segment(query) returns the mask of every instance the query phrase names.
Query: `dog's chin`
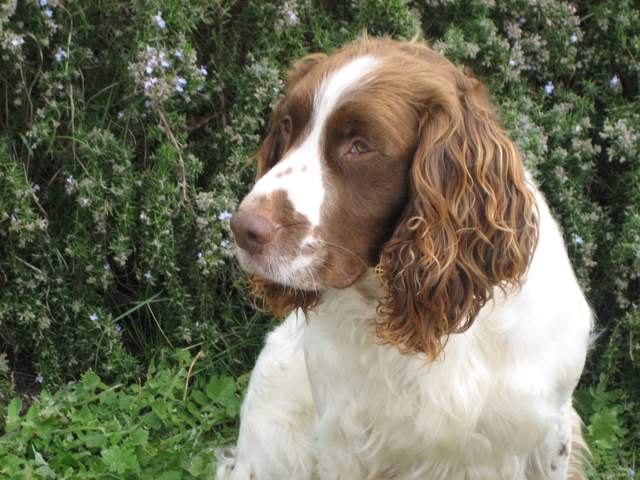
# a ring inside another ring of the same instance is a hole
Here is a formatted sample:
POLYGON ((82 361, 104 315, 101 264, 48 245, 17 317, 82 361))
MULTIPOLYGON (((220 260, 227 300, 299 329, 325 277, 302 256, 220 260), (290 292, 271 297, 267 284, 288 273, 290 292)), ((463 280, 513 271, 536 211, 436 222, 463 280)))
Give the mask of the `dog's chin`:
POLYGON ((315 267, 321 262, 316 262, 311 259, 302 260, 296 259, 285 262, 281 260, 274 261, 269 255, 251 254, 238 247, 237 256, 240 265, 247 273, 258 276, 288 288, 313 292, 320 292, 331 288, 344 289, 350 287, 358 281, 366 269, 362 267, 351 270, 339 275, 332 275, 327 278, 324 274, 326 270, 315 267))

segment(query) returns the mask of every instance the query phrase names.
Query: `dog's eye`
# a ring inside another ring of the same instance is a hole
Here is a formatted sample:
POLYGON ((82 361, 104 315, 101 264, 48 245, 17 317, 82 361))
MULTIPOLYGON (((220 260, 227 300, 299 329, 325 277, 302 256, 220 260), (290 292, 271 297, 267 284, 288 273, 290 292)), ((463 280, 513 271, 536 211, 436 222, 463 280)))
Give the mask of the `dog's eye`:
POLYGON ((292 126, 292 122, 291 117, 287 116, 283 117, 281 121, 282 130, 287 136, 291 134, 292 126))
POLYGON ((358 140, 354 142, 349 151, 349 154, 354 155, 362 155, 373 151, 373 149, 363 141, 358 140))

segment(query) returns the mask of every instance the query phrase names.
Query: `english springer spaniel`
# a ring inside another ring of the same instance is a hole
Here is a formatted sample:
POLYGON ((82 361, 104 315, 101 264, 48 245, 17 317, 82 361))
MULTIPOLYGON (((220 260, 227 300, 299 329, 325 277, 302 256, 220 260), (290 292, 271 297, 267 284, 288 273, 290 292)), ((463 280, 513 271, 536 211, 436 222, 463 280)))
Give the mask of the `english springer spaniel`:
POLYGON ((436 52, 416 42, 364 38, 330 55, 312 55, 295 64, 289 73, 286 93, 273 114, 270 131, 258 152, 258 180, 231 220, 241 266, 253 275, 253 290, 284 322, 269 335, 252 374, 242 409, 238 445, 218 452, 218 479, 269 480, 341 479, 518 480, 583 479, 581 422, 572 406, 572 394, 584 366, 592 315, 572 270, 560 231, 543 197, 524 168, 518 151, 499 125, 484 87, 436 52))

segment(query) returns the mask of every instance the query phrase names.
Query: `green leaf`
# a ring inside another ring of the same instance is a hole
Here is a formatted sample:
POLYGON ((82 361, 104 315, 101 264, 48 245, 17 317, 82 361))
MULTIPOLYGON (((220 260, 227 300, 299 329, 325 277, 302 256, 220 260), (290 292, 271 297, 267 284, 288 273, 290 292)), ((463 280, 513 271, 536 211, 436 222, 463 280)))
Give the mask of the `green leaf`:
POLYGON ((108 468, 110 472, 115 472, 119 474, 122 474, 126 472, 139 473, 140 469, 138 460, 134 452, 130 449, 119 446, 115 446, 105 449, 103 449, 101 453, 103 461, 108 468))
POLYGON ((21 411, 23 403, 21 398, 17 397, 12 399, 8 406, 8 417, 10 421, 15 422, 19 420, 20 411, 21 411))
POLYGON ((144 415, 143 414, 142 421, 143 423, 154 429, 159 429, 163 426, 162 421, 158 415, 153 412, 151 412, 144 415))
POLYGON ((235 395, 237 389, 236 386, 235 381, 232 377, 226 376, 213 376, 207 385, 205 391, 210 400, 224 407, 235 395))
POLYGON ((19 428, 20 418, 20 414, 22 407, 22 400, 17 397, 12 399, 7 408, 7 419, 5 427, 5 432, 12 432, 19 428))
POLYGON ((105 436, 100 433, 95 433, 93 432, 88 434, 84 437, 82 439, 87 448, 94 449, 98 449, 102 447, 106 444, 107 440, 105 436))
POLYGON ((141 428, 136 430, 131 433, 130 438, 130 444, 134 446, 144 445, 148 442, 149 435, 148 431, 141 428))
POLYGON ((168 471, 164 473, 159 477, 159 480, 180 480, 182 477, 182 473, 179 471, 168 471))

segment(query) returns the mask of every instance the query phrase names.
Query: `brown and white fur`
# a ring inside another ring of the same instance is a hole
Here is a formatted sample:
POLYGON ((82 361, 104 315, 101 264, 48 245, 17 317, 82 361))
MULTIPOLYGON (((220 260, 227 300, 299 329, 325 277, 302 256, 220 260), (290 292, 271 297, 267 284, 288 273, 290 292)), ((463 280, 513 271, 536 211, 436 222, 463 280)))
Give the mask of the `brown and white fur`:
POLYGON ((559 229, 543 197, 525 171, 518 152, 496 120, 485 89, 436 52, 418 43, 364 38, 330 55, 310 55, 292 67, 286 93, 273 115, 269 134, 258 152, 259 178, 232 220, 241 265, 253 275, 254 291, 284 322, 270 334, 255 367, 243 405, 237 447, 219 451, 218 479, 405 479, 458 480, 584 479, 581 464, 582 439, 579 419, 572 406, 572 393, 583 370, 592 315, 572 270, 559 229))

